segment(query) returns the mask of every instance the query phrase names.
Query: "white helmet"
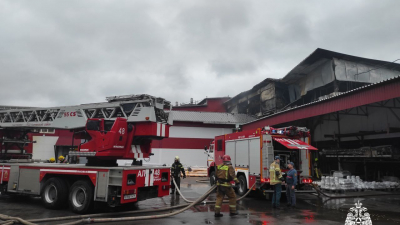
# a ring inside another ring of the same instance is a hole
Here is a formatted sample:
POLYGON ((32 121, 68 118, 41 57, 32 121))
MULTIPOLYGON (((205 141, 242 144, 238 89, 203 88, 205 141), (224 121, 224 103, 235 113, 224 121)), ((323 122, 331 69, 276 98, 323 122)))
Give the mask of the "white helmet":
POLYGON ((179 161, 180 160, 179 156, 175 156, 175 160, 179 161))

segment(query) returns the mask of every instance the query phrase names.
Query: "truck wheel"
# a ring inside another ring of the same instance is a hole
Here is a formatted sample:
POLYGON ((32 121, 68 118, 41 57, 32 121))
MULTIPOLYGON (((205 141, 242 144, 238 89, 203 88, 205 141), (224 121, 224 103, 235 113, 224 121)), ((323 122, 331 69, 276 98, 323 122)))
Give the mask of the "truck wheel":
POLYGON ((248 189, 247 188, 247 183, 246 179, 244 175, 239 175, 238 179, 240 183, 239 182, 238 195, 242 196, 247 193, 248 189))
POLYGON ((54 177, 49 179, 45 182, 43 190, 41 194, 41 198, 43 202, 45 207, 51 209, 58 209, 62 207, 65 203, 68 198, 68 187, 65 181, 59 178, 54 177))
POLYGON ((212 171, 210 174, 210 185, 213 186, 216 184, 216 178, 215 171, 212 171))
POLYGON ((82 180, 77 180, 72 186, 70 190, 69 199, 69 204, 73 212, 81 214, 89 211, 93 208, 94 202, 94 196, 93 187, 90 181, 82 180))

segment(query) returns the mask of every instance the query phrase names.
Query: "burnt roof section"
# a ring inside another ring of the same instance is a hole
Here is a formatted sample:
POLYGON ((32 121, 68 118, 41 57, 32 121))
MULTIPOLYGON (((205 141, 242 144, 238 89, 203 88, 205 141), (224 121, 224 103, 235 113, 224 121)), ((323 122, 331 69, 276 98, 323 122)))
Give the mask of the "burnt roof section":
POLYGON ((276 82, 281 82, 281 80, 279 79, 270 78, 266 78, 261 82, 255 85, 252 89, 242 92, 239 94, 233 97, 225 102, 223 103, 226 104, 229 102, 233 101, 246 95, 252 92, 253 91, 257 90, 269 83, 276 82))
POLYGON ((320 48, 318 48, 313 52, 295 67, 290 71, 287 75, 280 79, 268 78, 257 84, 251 89, 240 93, 224 103, 225 104, 234 100, 242 97, 250 93, 254 90, 258 89, 259 87, 271 82, 280 82, 288 84, 291 84, 296 82, 303 77, 309 72, 328 60, 334 58, 356 62, 362 63, 373 66, 380 67, 388 69, 400 71, 400 64, 379 60, 371 59, 349 55, 320 48))
POLYGON ((294 83, 298 81, 299 79, 303 77, 309 72, 323 63, 330 59, 335 58, 349 61, 362 63, 368 65, 385 68, 387 69, 400 71, 400 64, 390 62, 386 61, 371 59, 349 55, 328 50, 319 48, 318 48, 295 67, 284 77, 280 80, 288 84, 294 83))
POLYGON ((319 104, 333 99, 342 97, 347 95, 351 95, 357 92, 364 91, 365 89, 372 88, 379 85, 384 85, 400 80, 400 74, 399 76, 393 77, 385 80, 370 84, 365 85, 361 87, 357 88, 341 93, 336 94, 330 97, 328 97, 308 103, 283 110, 270 115, 259 118, 253 121, 249 122, 245 124, 244 125, 248 124, 262 120, 280 115, 280 114, 285 113, 289 111, 294 111, 301 108, 311 105, 319 104))

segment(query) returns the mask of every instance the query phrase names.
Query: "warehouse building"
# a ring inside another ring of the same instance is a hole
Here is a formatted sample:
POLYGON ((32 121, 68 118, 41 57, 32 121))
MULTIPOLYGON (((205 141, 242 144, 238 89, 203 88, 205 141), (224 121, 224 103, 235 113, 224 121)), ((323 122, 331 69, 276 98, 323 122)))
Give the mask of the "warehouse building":
POLYGON ((243 125, 242 130, 252 129, 268 125, 277 127, 292 126, 298 126, 307 127, 311 130, 312 144, 320 150, 319 154, 313 156, 319 159, 323 172, 328 173, 333 170, 347 170, 369 180, 378 180, 385 176, 400 176, 398 171, 400 152, 400 68, 399 64, 346 55, 321 49, 317 49, 279 81, 286 84, 290 102, 287 106, 278 110, 273 114, 260 117, 255 121, 243 125))

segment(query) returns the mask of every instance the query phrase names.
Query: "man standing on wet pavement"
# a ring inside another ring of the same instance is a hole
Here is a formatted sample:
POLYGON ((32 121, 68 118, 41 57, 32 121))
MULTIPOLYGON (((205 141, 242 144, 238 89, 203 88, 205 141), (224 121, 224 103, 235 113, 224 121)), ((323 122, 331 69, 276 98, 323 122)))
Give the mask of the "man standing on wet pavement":
POLYGON ((280 209, 280 201, 282 186, 282 182, 284 178, 282 177, 282 173, 280 167, 280 158, 279 156, 275 156, 275 160, 270 166, 270 185, 272 185, 274 190, 273 196, 272 199, 272 207, 275 208, 280 209))
POLYGON ((295 187, 297 183, 297 172, 294 168, 294 163, 292 162, 291 161, 288 165, 289 171, 287 172, 286 183, 286 188, 287 206, 290 207, 295 208, 296 206, 295 187))
POLYGON ((175 181, 177 185, 177 187, 175 187, 175 186, 172 180, 171 181, 171 194, 175 193, 175 188, 177 188, 180 190, 180 183, 181 171, 183 175, 184 180, 186 177, 185 171, 183 166, 180 162, 180 160, 179 156, 176 156, 174 160, 174 162, 171 167, 171 176, 175 181))
POLYGON ((226 194, 229 199, 230 216, 238 215, 236 209, 236 196, 230 182, 234 180, 236 184, 240 183, 235 174, 235 170, 231 163, 231 159, 229 155, 224 155, 222 158, 224 164, 217 166, 216 176, 217 180, 217 192, 215 208, 215 217, 221 217, 223 216, 220 212, 223 199, 226 194))

